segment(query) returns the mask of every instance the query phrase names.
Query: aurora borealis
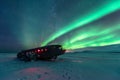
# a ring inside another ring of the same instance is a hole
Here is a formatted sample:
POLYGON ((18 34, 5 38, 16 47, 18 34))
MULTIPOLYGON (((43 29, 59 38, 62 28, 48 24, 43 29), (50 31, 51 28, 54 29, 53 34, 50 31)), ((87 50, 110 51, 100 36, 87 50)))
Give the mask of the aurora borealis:
MULTIPOLYGON (((73 38, 69 40, 70 42, 70 43, 67 42, 69 41, 67 41, 63 43, 64 47, 65 48, 70 49, 74 49, 87 47, 96 46, 103 46, 120 43, 119 39, 120 40, 119 38, 116 38, 115 40, 115 36, 117 36, 113 33, 110 33, 116 30, 119 30, 120 29, 120 25, 116 26, 115 24, 115 26, 111 26, 109 29, 105 29, 99 32, 100 29, 98 28, 97 27, 95 31, 94 28, 96 27, 92 28, 92 31, 86 30, 83 31, 85 32, 81 32, 77 34, 76 34, 72 37, 73 38), (92 39, 92 41, 87 41, 90 40, 86 38, 91 38, 98 36, 98 38, 94 40, 92 39), (95 33, 100 32, 97 34, 95 33), (69 43, 68 44, 67 44, 65 43, 69 43), (102 34, 102 38, 101 36, 102 34), (114 28, 111 28, 112 27, 114 28)), ((45 40, 47 41, 42 44, 45 45, 50 42, 63 35, 64 35, 69 32, 77 28, 84 27, 84 25, 88 24, 97 20, 101 18, 118 10, 120 10, 120 0, 112 1, 113 0, 109 1, 103 5, 98 7, 97 9, 92 11, 88 14, 83 16, 67 25, 67 26, 64 27, 60 30, 51 36, 50 37, 48 40, 45 40)), ((102 27, 104 26, 100 26, 98 27, 102 27)), ((118 22, 117 24, 119 24, 118 22)), ((106 27, 105 25, 104 27, 106 27)))
MULTIPOLYGON (((94 22, 93 21, 98 19, 108 14, 110 14, 110 13, 120 9, 120 1, 118 0, 116 1, 110 1, 107 3, 101 6, 100 5, 100 9, 99 7, 96 11, 93 11, 86 15, 82 17, 81 17, 73 22, 71 22, 71 24, 67 26, 53 35, 54 36, 50 37, 51 38, 47 40, 49 41, 47 41, 42 45, 46 44, 45 45, 51 41, 64 34, 72 30, 85 25, 85 24, 89 24, 90 22, 94 22)), ((80 37, 79 35, 78 38, 80 37)))
POLYGON ((0 28, 1 26, 0 33, 0 50, 7 50, 12 49, 13 51, 16 50, 37 47, 52 44, 59 44, 63 45, 64 48, 69 49, 74 49, 98 46, 104 46, 116 44, 120 44, 120 36, 119 38, 120 30, 120 0, 34 0, 11 0, 13 1, 5 0, 1 0, 0 3, 0 28))

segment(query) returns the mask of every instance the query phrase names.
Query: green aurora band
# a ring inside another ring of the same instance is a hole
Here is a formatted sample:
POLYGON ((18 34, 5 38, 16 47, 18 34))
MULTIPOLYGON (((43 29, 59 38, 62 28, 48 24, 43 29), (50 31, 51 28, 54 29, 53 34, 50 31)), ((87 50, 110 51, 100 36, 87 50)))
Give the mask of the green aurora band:
POLYGON ((81 40, 89 37, 94 37, 94 36, 105 35, 105 34, 109 34, 110 32, 120 29, 120 26, 118 22, 118 25, 114 27, 109 27, 109 28, 103 30, 101 32, 99 28, 93 29, 93 30, 89 30, 89 32, 85 33, 85 30, 84 33, 81 34, 78 34, 77 36, 73 37, 73 39, 70 42, 71 44, 75 42, 82 40, 81 40), (94 31, 93 30, 94 30, 94 31), (97 33, 97 34, 96 34, 97 33))
MULTIPOLYGON (((93 11, 92 10, 90 14, 86 14, 85 16, 81 17, 80 17, 76 20, 70 24, 66 26, 60 30, 56 33, 51 36, 49 37, 51 38, 46 39, 48 40, 44 42, 43 41, 42 46, 46 45, 52 41, 53 41, 59 37, 60 37, 65 34, 77 28, 82 27, 85 25, 86 25, 99 19, 107 15, 116 11, 120 9, 120 0, 115 0, 117 1, 112 0, 108 0, 110 1, 104 5, 100 6, 100 7, 93 11)), ((114 40, 109 39, 111 40, 107 39, 106 41, 106 38, 104 42, 104 40, 103 38, 104 43, 97 43, 97 45, 94 41, 92 44, 92 42, 88 44, 87 43, 82 45, 80 43, 78 46, 70 44, 68 45, 70 46, 72 47, 68 47, 67 48, 65 44, 63 44, 64 47, 68 49, 83 48, 80 46, 87 47, 92 46, 93 44, 97 46, 101 46, 101 44, 104 45, 109 45, 117 43, 119 43, 120 41, 119 39, 112 39, 114 40), (73 47, 71 46, 75 46, 76 47, 73 47)), ((94 34, 97 34, 94 32, 89 33, 92 35, 82 34, 75 36, 75 39, 71 40, 71 44, 72 43, 85 38, 95 36, 94 34), (82 35, 84 36, 81 36, 82 35)), ((106 30, 105 32, 107 32, 106 30)), ((100 34, 102 34, 101 32, 100 34)))
MULTIPOLYGON (((86 35, 84 39, 83 38, 78 40, 79 41, 73 42, 69 42, 69 44, 64 44, 67 43, 67 42, 62 43, 65 45, 63 45, 64 48, 69 49, 75 49, 80 48, 91 47, 100 46, 104 46, 116 44, 120 44, 120 40, 119 36, 117 37, 118 34, 114 32, 117 32, 115 31, 120 30, 120 23, 116 24, 118 25, 114 25, 110 28, 108 28, 96 34, 96 32, 91 32, 93 31, 89 32, 88 33, 87 37, 86 35)), ((83 35, 81 34, 77 36, 83 35)), ((73 39, 74 41, 74 36, 73 39)))

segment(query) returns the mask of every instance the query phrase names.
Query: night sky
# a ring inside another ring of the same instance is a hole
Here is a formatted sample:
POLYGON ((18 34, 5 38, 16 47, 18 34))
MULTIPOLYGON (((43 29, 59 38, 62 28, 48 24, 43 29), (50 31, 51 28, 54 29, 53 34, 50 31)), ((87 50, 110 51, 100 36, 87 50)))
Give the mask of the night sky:
POLYGON ((7 52, 18 51, 22 49, 27 49, 36 47, 43 46, 50 44, 59 44, 63 45, 64 48, 69 49, 74 49, 90 47, 103 46, 111 45, 116 44, 120 44, 120 0, 0 0, 0 52, 7 52))

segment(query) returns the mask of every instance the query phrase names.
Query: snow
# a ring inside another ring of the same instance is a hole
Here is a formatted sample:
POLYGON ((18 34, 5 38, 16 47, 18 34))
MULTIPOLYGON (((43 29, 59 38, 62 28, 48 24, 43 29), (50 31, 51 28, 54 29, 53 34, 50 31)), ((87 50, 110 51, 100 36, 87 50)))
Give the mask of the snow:
POLYGON ((84 53, 77 52, 75 53, 67 53, 58 57, 59 58, 55 61, 34 61, 28 62, 20 61, 16 59, 16 54, 18 53, 0 53, 0 80, 120 80, 120 54, 118 53, 103 53, 105 52, 97 53, 92 53, 88 52, 84 53))

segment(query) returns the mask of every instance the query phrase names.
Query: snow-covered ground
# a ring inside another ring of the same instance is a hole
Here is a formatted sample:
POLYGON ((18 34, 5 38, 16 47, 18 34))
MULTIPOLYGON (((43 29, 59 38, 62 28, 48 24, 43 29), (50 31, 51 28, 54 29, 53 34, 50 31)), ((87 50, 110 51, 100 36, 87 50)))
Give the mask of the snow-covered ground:
POLYGON ((38 61, 26 62, 20 61, 16 59, 16 54, 18 53, 0 53, 0 80, 120 80, 120 53, 93 53, 85 52, 87 53, 82 53, 76 52, 78 53, 67 53, 64 55, 59 56, 57 60, 52 62, 48 61, 38 61))

